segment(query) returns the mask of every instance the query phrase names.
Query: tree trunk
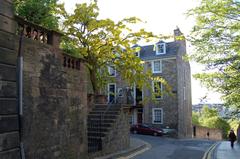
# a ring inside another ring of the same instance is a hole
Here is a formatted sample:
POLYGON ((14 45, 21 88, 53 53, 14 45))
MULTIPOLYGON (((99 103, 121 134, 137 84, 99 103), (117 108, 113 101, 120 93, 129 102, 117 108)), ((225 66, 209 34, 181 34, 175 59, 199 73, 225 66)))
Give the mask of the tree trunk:
POLYGON ((89 69, 90 77, 90 79, 92 86, 94 94, 97 95, 99 92, 97 84, 96 69, 92 68, 94 69, 89 69))

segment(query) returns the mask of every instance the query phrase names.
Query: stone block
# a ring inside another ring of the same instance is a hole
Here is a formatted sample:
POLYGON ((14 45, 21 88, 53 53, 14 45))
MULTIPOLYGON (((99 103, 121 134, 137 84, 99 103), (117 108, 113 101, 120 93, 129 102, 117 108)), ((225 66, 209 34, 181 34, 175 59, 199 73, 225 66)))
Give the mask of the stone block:
POLYGON ((7 17, 0 15, 0 30, 5 31, 11 33, 15 33, 16 31, 16 22, 13 20, 7 17))
POLYGON ((15 132, 0 134, 0 151, 2 151, 11 149, 19 147, 19 132, 17 131, 15 132))
POLYGON ((17 91, 16 82, 1 81, 0 79, 0 97, 6 98, 11 97, 9 98, 14 97, 12 98, 16 97, 17 93, 17 91))
POLYGON ((17 149, 14 149, 6 151, 0 152, 0 158, 3 159, 20 159, 20 151, 17 147, 17 149))
POLYGON ((4 64, 1 64, 0 62, 0 80, 11 81, 16 81, 16 68, 17 67, 8 65, 4 64))
POLYGON ((0 99, 0 115, 15 114, 17 114, 17 100, 15 99, 0 99))
POLYGON ((0 14, 3 15, 10 17, 13 17, 14 15, 14 11, 13 7, 12 0, 1 0, 0 10, 0 14))
POLYGON ((0 31, 0 47, 2 47, 13 50, 15 49, 15 36, 11 34, 6 32, 0 31))
POLYGON ((19 129, 18 116, 16 115, 7 116, 7 115, 4 116, 0 115, 0 133, 8 132, 13 131, 17 131, 19 129))
POLYGON ((1 1, 5 1, 13 5, 14 0, 3 0, 1 1))
POLYGON ((17 55, 15 51, 11 50, 1 47, 0 48, 0 63, 14 65, 16 65, 17 61, 17 55))

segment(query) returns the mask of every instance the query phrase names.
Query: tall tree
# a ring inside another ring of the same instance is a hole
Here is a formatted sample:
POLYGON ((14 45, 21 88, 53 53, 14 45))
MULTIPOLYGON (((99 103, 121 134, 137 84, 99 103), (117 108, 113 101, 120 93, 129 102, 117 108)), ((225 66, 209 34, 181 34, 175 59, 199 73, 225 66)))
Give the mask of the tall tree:
POLYGON ((62 12, 64 11, 64 9, 63 4, 57 4, 58 0, 15 0, 15 8, 16 14, 33 23, 40 25, 49 29, 52 29, 57 30, 59 25, 58 22, 59 17, 57 15, 62 12))
MULTIPOLYGON (((133 31, 130 26, 140 22, 140 19, 133 17, 127 18, 122 20, 117 23, 109 19, 99 19, 99 9, 96 1, 89 4, 84 3, 82 4, 77 4, 73 14, 69 14, 65 15, 66 21, 64 22, 65 28, 64 30, 67 36, 62 46, 65 50, 81 58, 85 62, 90 75, 90 79, 94 93, 98 94, 100 89, 110 80, 108 72, 108 67, 112 67, 117 70, 117 72, 121 74, 121 78, 130 84, 136 83, 140 87, 150 82, 145 82, 151 79, 151 72, 144 72, 143 63, 134 53, 139 51, 140 47, 131 47, 141 40, 148 40, 155 36, 150 32, 146 32, 143 28, 137 31, 133 31)), ((159 78, 159 80, 165 83, 163 79, 159 78)))
POLYGON ((223 94, 223 98, 227 105, 231 106, 236 109, 236 113, 240 113, 240 81, 239 83, 240 75, 240 0, 201 0, 200 5, 193 9, 189 11, 189 14, 196 17, 196 24, 192 30, 191 39, 190 39, 195 49, 194 53, 191 56, 192 59, 206 66, 205 68, 206 72, 197 74, 194 76, 202 81, 201 82, 210 88, 214 89, 219 92, 223 94))

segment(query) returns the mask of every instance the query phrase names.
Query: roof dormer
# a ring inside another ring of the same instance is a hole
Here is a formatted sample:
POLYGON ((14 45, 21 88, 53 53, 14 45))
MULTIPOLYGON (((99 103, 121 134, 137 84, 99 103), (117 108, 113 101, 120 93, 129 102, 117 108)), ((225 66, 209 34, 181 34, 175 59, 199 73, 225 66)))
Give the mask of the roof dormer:
POLYGON ((154 47, 156 47, 155 51, 156 49, 156 55, 166 54, 166 43, 164 41, 160 41, 154 45, 157 45, 154 47))
POLYGON ((137 44, 135 44, 132 48, 136 50, 136 52, 134 52, 134 53, 136 57, 140 57, 141 46, 137 44))

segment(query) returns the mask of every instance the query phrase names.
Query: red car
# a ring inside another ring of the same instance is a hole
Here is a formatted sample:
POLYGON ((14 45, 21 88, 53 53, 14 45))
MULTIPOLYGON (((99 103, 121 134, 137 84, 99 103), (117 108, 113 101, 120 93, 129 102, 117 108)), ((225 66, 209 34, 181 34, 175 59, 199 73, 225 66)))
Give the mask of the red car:
POLYGON ((144 124, 135 124, 137 125, 132 125, 130 129, 131 133, 138 134, 136 133, 140 134, 144 134, 158 136, 162 136, 164 132, 163 131, 163 130, 158 128, 154 128, 148 125, 144 124))

